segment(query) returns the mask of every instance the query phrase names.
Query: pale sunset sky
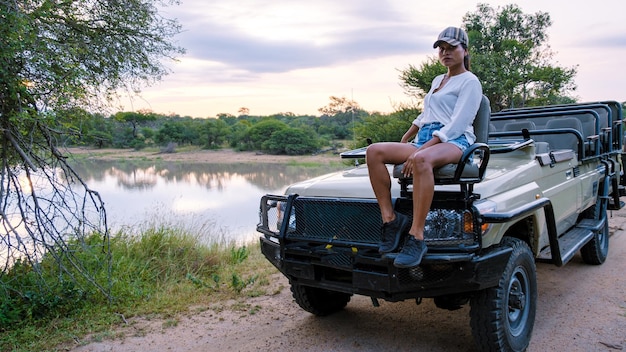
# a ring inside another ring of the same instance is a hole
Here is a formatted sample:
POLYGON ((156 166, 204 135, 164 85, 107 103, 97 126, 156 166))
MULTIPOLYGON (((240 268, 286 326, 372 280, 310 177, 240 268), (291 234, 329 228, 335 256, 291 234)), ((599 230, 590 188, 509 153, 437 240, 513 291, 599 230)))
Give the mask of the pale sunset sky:
MULTIPOLYGON (((168 18, 177 18, 184 30, 175 39, 176 43, 188 51, 175 63, 167 63, 172 72, 129 102, 123 102, 123 110, 148 109, 158 113, 197 117, 214 117, 221 112, 236 115, 241 107, 248 108, 250 115, 269 115, 282 112, 319 115, 318 109, 328 104, 331 95, 355 100, 366 111, 393 112, 398 105, 411 102, 400 85, 399 72, 410 64, 418 66, 427 58, 437 54, 432 45, 440 31, 448 26, 461 26, 464 14, 476 11, 478 1, 456 0, 425 1, 405 0, 239 0, 182 0, 181 5, 167 8, 161 13, 168 18)), ((578 88, 574 94, 582 101, 613 100, 626 101, 626 0, 577 0, 563 1, 529 0, 507 1, 479 1, 496 8, 509 4, 517 4, 525 14, 548 12, 553 24, 548 29, 548 43, 555 54, 552 64, 568 68, 578 65, 575 80, 578 88)))

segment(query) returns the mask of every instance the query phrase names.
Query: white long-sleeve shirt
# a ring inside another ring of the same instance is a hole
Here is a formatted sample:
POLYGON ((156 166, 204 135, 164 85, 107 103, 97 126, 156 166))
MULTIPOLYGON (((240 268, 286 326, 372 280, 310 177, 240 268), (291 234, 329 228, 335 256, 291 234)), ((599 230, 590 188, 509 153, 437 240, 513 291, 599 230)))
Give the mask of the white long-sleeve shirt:
POLYGON ((450 77, 447 83, 441 89, 436 92, 434 90, 439 87, 445 75, 439 75, 433 80, 431 88, 424 100, 424 110, 412 123, 419 127, 427 123, 438 122, 444 125, 442 129, 433 133, 433 135, 438 137, 443 143, 457 138, 464 134, 468 140, 469 144, 473 144, 476 138, 474 132, 472 123, 478 111, 482 98, 482 85, 476 76, 471 71, 467 71, 461 74, 450 77))

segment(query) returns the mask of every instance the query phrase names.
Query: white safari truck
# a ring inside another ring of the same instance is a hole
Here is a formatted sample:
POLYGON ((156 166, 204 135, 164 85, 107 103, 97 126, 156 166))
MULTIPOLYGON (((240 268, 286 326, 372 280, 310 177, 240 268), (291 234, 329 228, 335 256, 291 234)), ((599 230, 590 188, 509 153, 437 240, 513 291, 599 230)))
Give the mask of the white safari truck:
MULTIPOLYGON (((529 344, 534 323, 537 299, 536 262, 541 261, 563 266, 579 252, 584 262, 598 266, 606 260, 609 244, 608 211, 622 208, 622 112, 620 103, 612 101, 515 109, 490 113, 488 98, 484 98, 474 123, 477 140, 467 151, 460 162, 435 170, 435 193, 425 228, 428 251, 418 268, 396 268, 393 260, 379 253, 381 217, 364 165, 290 185, 284 195, 267 195, 261 198, 259 230, 262 254, 289 279, 294 299, 302 309, 319 316, 331 314, 344 308, 354 294, 369 296, 375 306, 382 299, 390 302, 414 299, 419 303, 426 298, 432 298, 437 307, 452 310, 469 303, 473 335, 479 350, 524 351, 529 344)), ((389 171, 398 182, 393 182, 392 193, 395 210, 412 217, 412 180, 402 178, 396 167, 389 165, 389 171)), ((341 154, 343 158, 364 159, 366 147, 341 154)))

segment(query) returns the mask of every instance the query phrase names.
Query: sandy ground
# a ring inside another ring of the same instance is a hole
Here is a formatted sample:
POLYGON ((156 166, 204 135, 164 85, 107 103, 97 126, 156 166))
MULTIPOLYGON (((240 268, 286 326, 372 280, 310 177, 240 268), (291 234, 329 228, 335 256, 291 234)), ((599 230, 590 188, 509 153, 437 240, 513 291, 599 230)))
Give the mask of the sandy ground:
MULTIPOLYGON (((301 310, 291 297, 287 280, 279 273, 272 277, 274 288, 267 290, 277 294, 224 303, 218 306, 228 309, 214 309, 210 307, 197 307, 174 324, 170 321, 133 319, 119 333, 117 339, 94 342, 73 348, 73 352, 130 351, 393 351, 476 351, 469 325, 469 306, 453 312, 436 308, 431 300, 424 300, 420 306, 411 301, 392 303, 381 301, 380 307, 374 307, 368 297, 355 296, 344 311, 321 319, 301 310)), ((587 266, 578 255, 563 268, 543 263, 537 265, 539 293, 537 315, 529 351, 620 351, 626 348, 626 208, 612 213, 609 257, 602 266, 587 266)), ((192 152, 184 158, 214 162, 218 160, 271 162, 276 156, 260 156, 250 153, 222 152, 192 152)), ((134 158, 139 152, 128 151, 134 158)))

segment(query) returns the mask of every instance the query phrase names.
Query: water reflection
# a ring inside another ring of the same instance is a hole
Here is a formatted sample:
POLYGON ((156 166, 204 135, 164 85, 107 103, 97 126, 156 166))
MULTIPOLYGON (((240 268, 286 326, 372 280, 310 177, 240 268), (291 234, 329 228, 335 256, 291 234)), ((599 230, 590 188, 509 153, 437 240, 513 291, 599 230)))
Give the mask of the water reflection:
POLYGON ((125 228, 137 229, 144 225, 157 224, 183 224, 195 229, 200 228, 209 241, 222 239, 243 242, 253 240, 258 236, 255 229, 258 218, 258 209, 260 197, 267 193, 282 193, 288 184, 345 168, 341 165, 331 166, 309 167, 279 164, 211 164, 135 161, 100 161, 82 160, 73 163, 73 167, 90 187, 100 193, 105 203, 110 226, 115 231, 125 228))

